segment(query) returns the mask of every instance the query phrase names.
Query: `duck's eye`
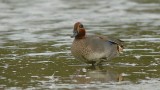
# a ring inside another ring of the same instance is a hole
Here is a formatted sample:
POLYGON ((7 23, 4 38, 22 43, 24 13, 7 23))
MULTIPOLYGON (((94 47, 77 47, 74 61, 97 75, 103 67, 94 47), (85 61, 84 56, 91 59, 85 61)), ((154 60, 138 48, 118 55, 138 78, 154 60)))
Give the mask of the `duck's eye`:
POLYGON ((83 25, 81 24, 78 26, 81 28, 83 28, 83 25))

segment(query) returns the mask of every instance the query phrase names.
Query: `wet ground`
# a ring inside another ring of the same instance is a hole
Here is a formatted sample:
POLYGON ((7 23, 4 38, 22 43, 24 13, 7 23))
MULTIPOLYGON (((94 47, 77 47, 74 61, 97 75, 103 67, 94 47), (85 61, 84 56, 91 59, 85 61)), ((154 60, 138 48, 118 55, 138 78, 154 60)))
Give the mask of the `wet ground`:
POLYGON ((83 1, 73 0, 6 0, 0 0, 0 89, 13 90, 18 90, 25 89, 23 90, 37 89, 68 90, 132 90, 160 90, 160 19, 160 0, 87 0, 83 1), (71 55, 70 48, 73 39, 69 37, 72 33, 74 23, 78 21, 82 22, 87 30, 87 34, 99 34, 112 36, 121 39, 125 41, 125 49, 123 54, 100 67, 93 67, 77 60, 71 55))

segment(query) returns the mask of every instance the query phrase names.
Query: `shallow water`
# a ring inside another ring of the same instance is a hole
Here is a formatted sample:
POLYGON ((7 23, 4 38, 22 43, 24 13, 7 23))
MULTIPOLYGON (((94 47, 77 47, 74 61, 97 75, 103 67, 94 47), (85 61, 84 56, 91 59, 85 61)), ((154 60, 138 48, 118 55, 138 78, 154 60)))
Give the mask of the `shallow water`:
POLYGON ((113 1, 105 0, 87 0, 83 1, 73 0, 29 0, 0 0, 0 71, 0 89, 12 90, 33 89, 74 90, 112 90, 116 89, 123 90, 159 90, 160 86, 160 37, 160 0, 111 0, 113 1), (104 66, 98 67, 92 67, 75 59, 70 52, 70 47, 73 40, 70 36, 72 34, 73 24, 78 21, 82 22, 87 30, 87 34, 98 34, 107 35, 122 39, 125 43, 125 49, 123 54, 111 61, 107 62, 104 66))

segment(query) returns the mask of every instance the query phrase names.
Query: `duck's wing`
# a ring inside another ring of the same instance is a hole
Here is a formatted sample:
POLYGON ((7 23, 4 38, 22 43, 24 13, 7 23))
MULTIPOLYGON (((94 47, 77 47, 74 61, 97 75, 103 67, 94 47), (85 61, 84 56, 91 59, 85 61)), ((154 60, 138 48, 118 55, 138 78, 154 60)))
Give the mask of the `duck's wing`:
POLYGON ((97 37, 100 39, 104 40, 105 42, 109 42, 113 44, 117 44, 117 50, 120 52, 122 52, 124 48, 124 47, 123 43, 125 42, 119 39, 111 38, 112 37, 98 35, 97 37))

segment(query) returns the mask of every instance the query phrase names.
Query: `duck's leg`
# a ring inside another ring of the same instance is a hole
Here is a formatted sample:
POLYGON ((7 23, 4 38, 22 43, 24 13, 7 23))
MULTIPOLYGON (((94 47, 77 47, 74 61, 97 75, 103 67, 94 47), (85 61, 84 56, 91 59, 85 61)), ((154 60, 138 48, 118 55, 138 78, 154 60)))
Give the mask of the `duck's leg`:
POLYGON ((98 66, 102 66, 102 64, 103 60, 99 60, 93 65, 98 66))
POLYGON ((96 62, 92 61, 94 62, 91 62, 92 66, 96 66, 95 65, 96 62))

